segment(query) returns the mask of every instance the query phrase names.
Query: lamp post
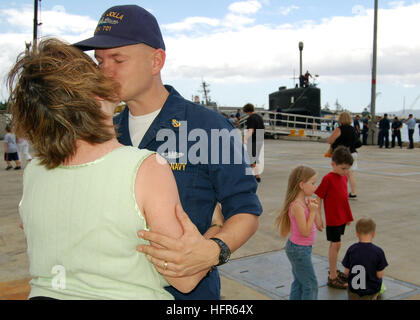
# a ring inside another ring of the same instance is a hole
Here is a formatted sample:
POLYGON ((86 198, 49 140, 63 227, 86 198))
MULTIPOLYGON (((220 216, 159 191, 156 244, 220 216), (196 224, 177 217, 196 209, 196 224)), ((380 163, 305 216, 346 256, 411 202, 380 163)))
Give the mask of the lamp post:
POLYGON ((301 79, 303 74, 302 73, 302 53, 304 45, 303 42, 299 42, 300 59, 300 72, 299 76, 300 86, 302 87, 301 83, 301 79))
POLYGON ((302 53, 304 45, 303 42, 299 42, 299 46, 297 47, 299 47, 300 55, 300 63, 299 80, 299 87, 303 88, 303 83, 302 76, 303 78, 302 69, 302 53))
POLYGON ((378 6, 378 0, 374 0, 374 31, 373 44, 372 65, 372 73, 371 94, 371 114, 372 120, 376 123, 375 115, 376 111, 376 75, 377 53, 377 28, 378 6))
POLYGON ((34 12, 33 37, 33 43, 32 48, 34 52, 36 51, 37 47, 37 37, 38 19, 38 0, 34 0, 34 12))

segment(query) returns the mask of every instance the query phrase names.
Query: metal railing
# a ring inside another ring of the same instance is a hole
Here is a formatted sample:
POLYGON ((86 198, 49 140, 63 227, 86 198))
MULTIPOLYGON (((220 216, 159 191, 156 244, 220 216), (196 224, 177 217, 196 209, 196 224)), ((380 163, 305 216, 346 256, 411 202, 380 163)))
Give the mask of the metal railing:
MULTIPOLYGON (((255 111, 264 119, 265 129, 265 133, 268 135, 290 135, 294 130, 295 132, 300 131, 301 135, 325 138, 329 136, 334 128, 334 123, 338 122, 333 119, 327 118, 285 113, 281 112, 263 111, 255 111)), ((248 116, 244 116, 239 121, 239 129, 245 129, 248 116)))

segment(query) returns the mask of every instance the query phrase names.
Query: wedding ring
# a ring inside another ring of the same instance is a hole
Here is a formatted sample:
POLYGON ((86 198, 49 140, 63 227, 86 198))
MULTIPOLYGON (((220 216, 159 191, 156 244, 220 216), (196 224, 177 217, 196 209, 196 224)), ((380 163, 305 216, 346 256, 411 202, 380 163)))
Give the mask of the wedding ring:
POLYGON ((163 269, 166 270, 167 268, 168 263, 165 261, 164 260, 163 269))

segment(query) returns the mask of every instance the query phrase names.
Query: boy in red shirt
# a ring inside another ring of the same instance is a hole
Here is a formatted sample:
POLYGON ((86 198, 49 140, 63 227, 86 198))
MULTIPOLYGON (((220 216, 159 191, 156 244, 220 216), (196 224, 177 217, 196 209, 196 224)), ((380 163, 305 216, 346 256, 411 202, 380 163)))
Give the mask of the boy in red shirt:
POLYGON ((337 260, 339 251, 341 247, 341 237, 344 233, 346 225, 350 225, 353 218, 350 206, 348 200, 348 196, 347 183, 348 179, 347 175, 353 163, 353 158, 348 148, 341 146, 336 148, 332 156, 332 171, 323 177, 322 181, 315 192, 319 201, 319 214, 321 217, 321 204, 324 200, 324 206, 326 225, 326 230, 327 240, 330 241, 329 254, 329 263, 330 271, 327 285, 334 288, 343 289, 347 289, 347 277, 341 271, 337 270, 337 260))

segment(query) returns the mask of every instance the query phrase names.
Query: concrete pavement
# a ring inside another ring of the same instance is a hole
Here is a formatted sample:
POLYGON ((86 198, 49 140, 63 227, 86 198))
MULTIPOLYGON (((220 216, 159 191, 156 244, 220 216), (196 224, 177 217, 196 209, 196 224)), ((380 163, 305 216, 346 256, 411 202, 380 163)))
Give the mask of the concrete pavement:
MULTIPOLYGON (((355 220, 364 216, 373 218, 377 225, 377 234, 374 242, 384 249, 389 265, 385 270, 385 275, 390 278, 402 281, 420 287, 420 258, 418 246, 420 242, 420 147, 412 150, 402 149, 380 149, 376 146, 363 146, 359 151, 359 169, 356 173, 358 199, 350 202, 355 220)), ((265 157, 264 170, 258 192, 264 210, 257 233, 242 247, 231 255, 233 260, 284 249, 286 239, 281 239, 273 225, 277 210, 281 208, 290 171, 299 164, 305 164, 313 167, 319 174, 318 182, 330 169, 330 159, 322 157, 329 146, 325 143, 307 141, 265 140, 265 157)), ((22 171, 0 171, 0 298, 13 299, 24 298, 28 288, 26 284, 29 277, 26 244, 23 231, 19 229, 19 220, 17 208, 22 192, 22 171)), ((270 299, 264 292, 249 286, 245 283, 222 276, 222 298, 227 299, 270 299)), ((328 257, 328 244, 324 233, 318 233, 313 249, 314 256, 328 257)), ((339 255, 339 262, 343 257, 346 250, 356 240, 353 223, 346 231, 342 241, 342 248, 339 255)), ((420 299, 420 295, 412 295, 406 299, 420 299)))

